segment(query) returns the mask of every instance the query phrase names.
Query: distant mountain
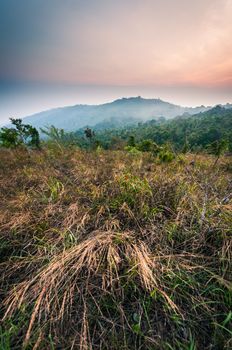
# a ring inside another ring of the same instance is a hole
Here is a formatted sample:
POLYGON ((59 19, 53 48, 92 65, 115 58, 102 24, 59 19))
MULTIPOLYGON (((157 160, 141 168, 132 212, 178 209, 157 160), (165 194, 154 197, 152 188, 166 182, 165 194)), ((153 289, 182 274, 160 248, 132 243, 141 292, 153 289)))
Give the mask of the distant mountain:
POLYGON ((124 98, 116 100, 112 102, 99 105, 78 105, 67 107, 53 109, 35 114, 24 118, 24 122, 32 125, 38 128, 53 125, 58 128, 62 128, 67 131, 73 131, 88 126, 92 127, 97 126, 98 129, 109 128, 120 126, 124 126, 159 118, 164 116, 167 120, 183 114, 191 115, 208 110, 212 107, 201 106, 194 108, 184 107, 163 101, 160 99, 145 99, 139 96, 138 97, 124 98))

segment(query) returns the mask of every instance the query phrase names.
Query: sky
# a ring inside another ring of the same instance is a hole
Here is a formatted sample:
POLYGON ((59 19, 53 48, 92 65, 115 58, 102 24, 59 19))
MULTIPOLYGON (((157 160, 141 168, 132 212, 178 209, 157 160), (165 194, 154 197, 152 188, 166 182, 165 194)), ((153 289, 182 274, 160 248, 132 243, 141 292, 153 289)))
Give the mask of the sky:
POLYGON ((204 104, 209 105, 232 102, 232 0, 65 0, 0 0, 0 123, 4 122, 10 117, 22 117, 43 110, 59 106, 73 105, 81 103, 96 104, 110 101, 117 98, 141 95, 148 98, 159 98, 178 104, 192 106, 204 104))

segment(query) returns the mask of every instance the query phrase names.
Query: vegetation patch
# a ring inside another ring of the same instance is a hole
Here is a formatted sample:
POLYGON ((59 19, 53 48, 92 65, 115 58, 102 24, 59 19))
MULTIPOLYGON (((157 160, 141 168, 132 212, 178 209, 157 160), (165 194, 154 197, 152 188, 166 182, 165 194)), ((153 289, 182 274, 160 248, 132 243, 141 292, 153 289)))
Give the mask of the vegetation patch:
MULTIPOLYGON (((61 135, 53 130, 57 139, 34 151, 19 147, 15 149, 0 148, 0 180, 0 290, 1 308, 0 349, 97 349, 101 350, 136 349, 163 350, 232 349, 232 284, 231 280, 232 220, 230 157, 222 156, 215 162, 215 156, 207 154, 176 154, 171 161, 161 160, 154 150, 154 145, 146 142, 138 147, 136 155, 127 150, 107 151, 102 149, 87 151, 60 143, 61 135)), ((94 144, 92 133, 89 142, 94 144)))

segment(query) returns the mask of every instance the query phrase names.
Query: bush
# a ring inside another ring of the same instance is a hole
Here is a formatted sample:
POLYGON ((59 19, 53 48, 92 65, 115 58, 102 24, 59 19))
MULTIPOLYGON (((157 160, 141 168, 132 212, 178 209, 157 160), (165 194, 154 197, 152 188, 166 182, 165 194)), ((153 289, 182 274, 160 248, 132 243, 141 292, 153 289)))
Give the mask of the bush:
POLYGON ((164 147, 159 151, 158 156, 161 162, 163 162, 167 163, 173 161, 175 159, 175 155, 169 148, 165 147, 164 147))
POLYGON ((126 146, 124 149, 128 152, 133 155, 137 155, 141 154, 141 151, 136 148, 137 147, 130 146, 126 146))
POLYGON ((153 141, 148 139, 146 139, 142 141, 138 144, 137 148, 141 151, 144 152, 150 152, 154 154, 157 154, 159 150, 159 146, 153 141))

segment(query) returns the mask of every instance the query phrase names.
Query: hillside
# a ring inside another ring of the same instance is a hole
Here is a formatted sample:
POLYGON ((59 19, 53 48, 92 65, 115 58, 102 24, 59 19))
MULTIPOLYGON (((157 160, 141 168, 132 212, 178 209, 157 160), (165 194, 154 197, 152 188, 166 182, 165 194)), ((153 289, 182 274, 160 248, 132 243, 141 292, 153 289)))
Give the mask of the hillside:
POLYGON ((28 123, 37 128, 53 125, 58 128, 62 128, 67 131, 73 131, 86 126, 94 126, 98 124, 105 124, 109 123, 115 125, 120 121, 120 125, 127 125, 129 120, 129 124, 156 118, 161 117, 168 119, 187 113, 191 115, 210 108, 202 106, 194 108, 184 107, 173 104, 157 99, 146 99, 139 97, 133 97, 131 98, 124 98, 108 103, 100 105, 79 105, 68 107, 54 109, 47 111, 38 113, 34 115, 24 118, 25 123, 28 123))
POLYGON ((135 155, 119 151, 107 151, 87 152, 50 143, 37 151, 0 149, 0 312, 2 321, 0 327, 0 348, 4 350, 36 349, 41 350, 67 349, 94 350, 188 350, 231 349, 231 299, 231 252, 232 248, 231 231, 232 214, 231 205, 231 167, 229 158, 221 158, 214 168, 214 157, 188 155, 167 164, 145 153, 135 155))
MULTIPOLYGON (((181 149, 187 142, 190 149, 205 148, 213 142, 222 139, 226 139, 229 143, 230 150, 232 150, 232 109, 220 106, 216 106, 210 110, 193 115, 194 116, 186 115, 180 116, 168 121, 162 120, 152 120, 144 123, 140 123, 136 126, 130 126, 118 128, 113 128, 109 130, 101 130, 96 133, 96 137, 102 144, 106 148, 114 144, 115 138, 126 141, 132 134, 138 142, 145 139, 150 139, 159 144, 163 144, 169 142, 173 144, 177 149, 181 149)), ((81 135, 81 131, 75 133, 79 138, 81 135)))

